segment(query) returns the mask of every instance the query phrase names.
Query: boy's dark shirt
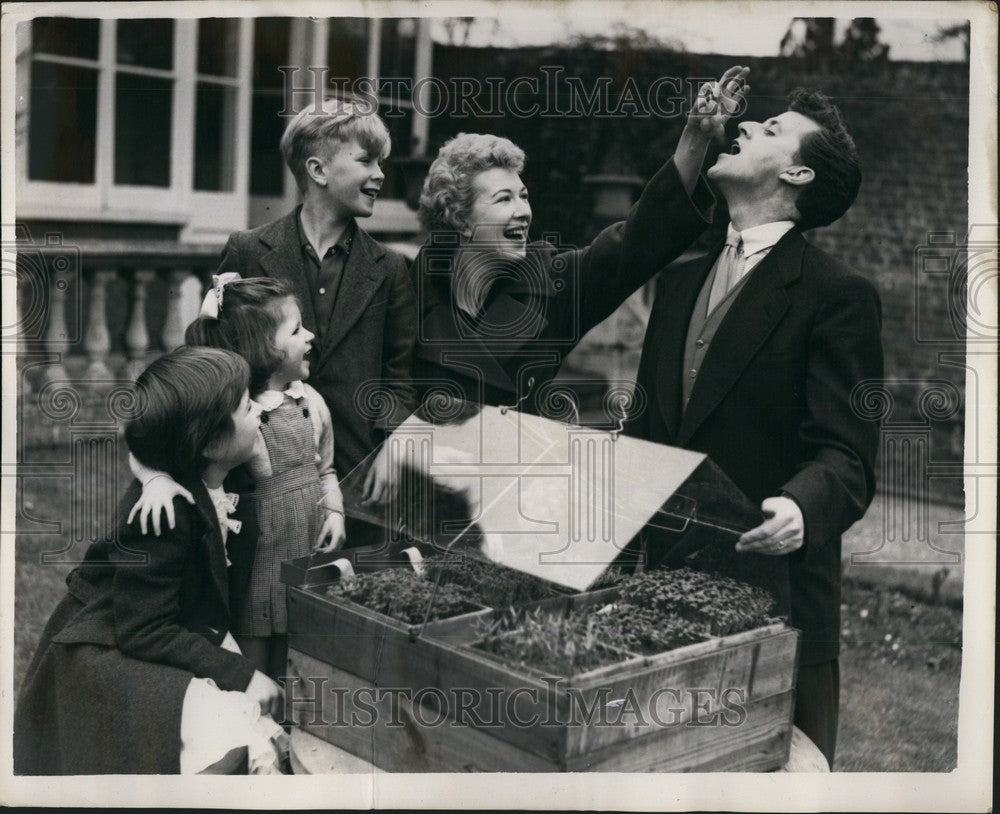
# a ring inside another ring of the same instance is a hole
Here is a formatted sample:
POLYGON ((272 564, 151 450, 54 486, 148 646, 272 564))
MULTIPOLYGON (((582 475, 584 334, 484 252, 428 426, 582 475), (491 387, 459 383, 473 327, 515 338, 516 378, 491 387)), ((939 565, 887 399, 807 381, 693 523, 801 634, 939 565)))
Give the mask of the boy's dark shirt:
POLYGON ((317 337, 320 344, 324 340, 343 279, 346 264, 349 258, 357 227, 356 222, 352 220, 338 241, 328 249, 321 260, 305 235, 301 222, 301 206, 295 211, 306 277, 312 293, 312 300, 316 319, 317 337))

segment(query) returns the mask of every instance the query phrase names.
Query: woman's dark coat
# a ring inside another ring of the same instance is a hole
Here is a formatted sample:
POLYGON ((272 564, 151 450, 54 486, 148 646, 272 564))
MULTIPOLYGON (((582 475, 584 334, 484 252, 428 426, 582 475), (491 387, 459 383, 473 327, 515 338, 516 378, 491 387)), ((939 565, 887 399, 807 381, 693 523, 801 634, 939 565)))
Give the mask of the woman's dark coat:
POLYGON ((455 234, 437 234, 422 248, 412 268, 420 315, 413 371, 422 395, 441 390, 477 403, 511 406, 523 397, 519 410, 539 413, 546 398, 545 386, 556 374, 565 356, 591 328, 610 315, 626 298, 679 256, 709 224, 714 198, 701 177, 691 197, 684 190, 672 160, 648 183, 626 220, 606 228, 584 249, 559 247, 543 241, 530 244, 524 261, 506 261, 484 256, 484 262, 503 264, 477 319, 471 318, 453 304, 450 284, 458 242, 455 234))

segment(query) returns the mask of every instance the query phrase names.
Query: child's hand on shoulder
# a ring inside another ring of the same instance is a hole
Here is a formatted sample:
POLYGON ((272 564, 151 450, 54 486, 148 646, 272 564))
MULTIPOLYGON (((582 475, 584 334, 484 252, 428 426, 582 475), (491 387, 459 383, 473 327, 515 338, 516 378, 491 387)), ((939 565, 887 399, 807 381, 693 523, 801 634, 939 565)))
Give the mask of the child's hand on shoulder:
POLYGON ((131 524, 138 512, 141 532, 146 536, 149 517, 152 517, 152 525, 155 536, 161 536, 161 512, 165 514, 169 529, 175 529, 175 515, 173 505, 174 498, 180 496, 193 505, 195 501, 190 492, 168 476, 162 475, 151 479, 144 484, 142 494, 129 513, 126 524, 131 524))
POLYGON ((346 537, 344 515, 338 512, 329 512, 325 519, 314 547, 314 553, 327 553, 337 550, 344 544, 346 537))

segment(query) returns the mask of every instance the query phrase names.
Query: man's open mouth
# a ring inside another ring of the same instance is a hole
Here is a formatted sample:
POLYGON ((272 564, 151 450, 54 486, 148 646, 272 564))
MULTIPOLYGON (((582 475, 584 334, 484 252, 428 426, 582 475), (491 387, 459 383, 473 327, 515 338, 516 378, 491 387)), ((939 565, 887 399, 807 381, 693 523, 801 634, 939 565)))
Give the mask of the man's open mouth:
POLYGON ((732 143, 729 154, 734 155, 739 154, 741 147, 737 139, 732 143))

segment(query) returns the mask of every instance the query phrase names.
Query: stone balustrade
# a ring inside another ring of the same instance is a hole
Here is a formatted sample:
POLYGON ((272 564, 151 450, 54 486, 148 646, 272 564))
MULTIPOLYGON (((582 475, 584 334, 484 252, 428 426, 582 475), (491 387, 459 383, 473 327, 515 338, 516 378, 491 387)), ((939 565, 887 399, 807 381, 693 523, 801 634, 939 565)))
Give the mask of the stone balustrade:
POLYGON ((64 382, 82 390, 106 391, 125 380, 134 380, 153 357, 183 344, 185 327, 196 314, 201 293, 220 261, 219 247, 151 241, 143 242, 75 241, 71 246, 56 238, 18 248, 18 332, 19 388, 22 395, 50 382, 64 382))

